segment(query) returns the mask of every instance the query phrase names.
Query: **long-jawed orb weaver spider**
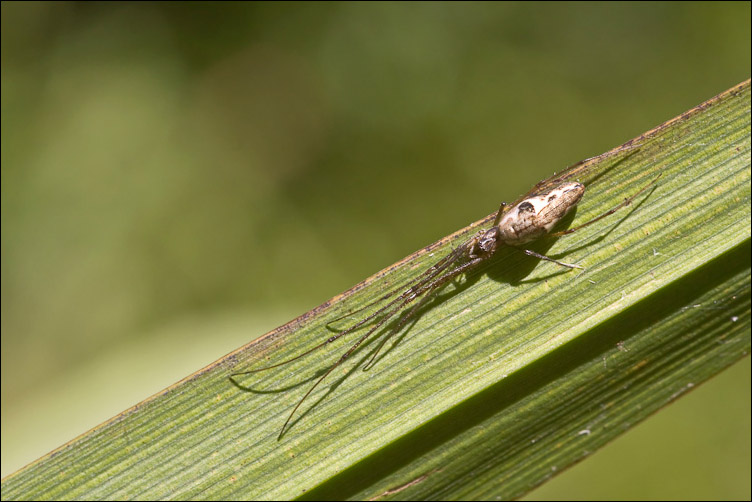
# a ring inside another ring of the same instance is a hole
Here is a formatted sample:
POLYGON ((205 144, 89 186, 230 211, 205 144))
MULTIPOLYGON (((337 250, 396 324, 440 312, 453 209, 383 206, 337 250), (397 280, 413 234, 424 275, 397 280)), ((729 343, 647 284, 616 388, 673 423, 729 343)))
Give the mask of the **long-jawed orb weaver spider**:
POLYGON ((330 324, 383 302, 387 302, 374 312, 308 350, 292 358, 273 365, 231 374, 231 377, 264 371, 286 365, 319 349, 356 330, 375 319, 380 318, 344 352, 307 391, 292 410, 282 427, 278 439, 282 436, 296 412, 317 386, 350 356, 374 333, 389 320, 419 298, 418 302, 411 306, 379 344, 363 368, 368 369, 388 339, 400 330, 431 297, 431 293, 494 256, 497 250, 504 246, 516 248, 528 255, 572 269, 584 267, 561 262, 531 250, 518 247, 544 237, 558 237, 571 234, 604 218, 629 205, 659 179, 661 175, 608 211, 578 226, 554 233, 549 233, 580 201, 585 191, 585 186, 577 181, 569 181, 576 176, 584 173, 593 162, 627 151, 639 149, 641 145, 633 140, 611 151, 576 163, 560 174, 538 183, 527 193, 511 204, 502 203, 490 228, 481 230, 426 270, 405 289, 405 284, 393 290, 366 306, 332 320, 330 324))

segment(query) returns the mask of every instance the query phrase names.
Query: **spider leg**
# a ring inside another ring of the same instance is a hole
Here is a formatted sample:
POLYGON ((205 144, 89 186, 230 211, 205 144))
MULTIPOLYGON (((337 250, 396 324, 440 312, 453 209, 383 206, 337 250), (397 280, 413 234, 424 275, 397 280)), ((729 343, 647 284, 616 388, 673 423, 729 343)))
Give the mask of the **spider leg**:
POLYGON ((433 282, 425 286, 424 290, 418 292, 418 295, 423 295, 419 302, 415 305, 404 315, 400 318, 398 323, 379 344, 376 350, 364 366, 364 370, 368 369, 373 363, 380 350, 389 339, 401 330, 401 329, 408 321, 431 297, 431 293, 445 284, 449 281, 454 279, 467 270, 471 268, 485 259, 481 257, 475 259, 452 270, 443 276, 440 277, 433 282))
POLYGON ((401 329, 414 314, 431 298, 431 294, 425 294, 416 305, 412 306, 410 310, 404 315, 400 319, 397 325, 382 339, 377 348, 363 368, 364 371, 371 368, 378 354, 388 340, 394 335, 401 330, 401 329))
POLYGON ((458 275, 475 266, 486 258, 480 257, 469 261, 459 266, 430 283, 424 285, 416 290, 401 302, 389 311, 386 314, 377 324, 372 327, 355 342, 310 388, 303 397, 296 405, 285 422, 277 439, 281 438, 295 413, 317 386, 342 363, 347 360, 350 355, 389 319, 407 305, 424 293, 435 289, 458 275))
MULTIPOLYGON (((455 262, 463 253, 465 248, 465 244, 463 244, 427 269, 421 275, 414 279, 411 287, 420 286, 422 282, 429 280, 436 275, 437 270, 439 271, 443 270, 449 265, 455 262), (462 251, 457 250, 462 249, 462 251)), ((404 290, 409 281, 406 281, 387 293, 366 305, 355 310, 342 315, 331 320, 326 323, 327 329, 332 324, 336 322, 368 309, 390 298, 401 291, 404 293, 399 297, 403 297, 408 294, 410 289, 404 290)))
MULTIPOLYGON (((454 250, 453 252, 443 258, 425 272, 421 274, 414 284, 400 295, 377 310, 346 329, 332 336, 310 349, 296 356, 276 364, 246 371, 233 373, 229 376, 236 376, 264 371, 285 365, 301 358, 321 348, 354 331, 381 314, 388 309, 421 288, 448 267, 462 257, 466 248, 466 244, 454 250)), ((358 310, 359 311, 377 304, 381 301, 394 295, 400 289, 396 289, 381 298, 358 310)))

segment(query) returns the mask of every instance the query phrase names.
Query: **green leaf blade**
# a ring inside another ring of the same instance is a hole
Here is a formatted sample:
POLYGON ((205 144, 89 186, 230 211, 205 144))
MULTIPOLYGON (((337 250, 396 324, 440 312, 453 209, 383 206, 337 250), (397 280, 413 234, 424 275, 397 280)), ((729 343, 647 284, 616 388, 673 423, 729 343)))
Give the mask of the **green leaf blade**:
POLYGON ((587 267, 571 273, 508 249, 460 283, 441 292, 406 329, 387 344, 370 372, 358 368, 377 343, 368 346, 335 371, 305 402, 280 441, 276 439, 284 420, 309 387, 363 331, 357 332, 287 366, 237 379, 242 389, 228 383, 229 373, 283 361, 312 347, 331 334, 324 327, 327 321, 380 297, 399 283, 412 279, 492 219, 488 217, 403 260, 347 292, 182 381, 3 480, 3 497, 60 499, 167 498, 284 499, 297 498, 517 498, 749 352, 750 132, 750 89, 749 80, 643 136, 641 149, 621 160, 597 163, 572 225, 602 214, 661 174, 660 181, 625 210, 537 251, 587 267))

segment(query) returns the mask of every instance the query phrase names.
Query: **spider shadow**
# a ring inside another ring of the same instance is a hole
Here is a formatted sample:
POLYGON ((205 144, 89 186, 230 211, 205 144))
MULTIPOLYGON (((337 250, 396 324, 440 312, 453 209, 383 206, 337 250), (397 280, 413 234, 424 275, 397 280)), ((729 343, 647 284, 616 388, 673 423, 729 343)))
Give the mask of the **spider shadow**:
MULTIPOLYGON (((454 288, 448 292, 441 293, 441 289, 436 293, 432 293, 433 298, 414 313, 405 328, 399 330, 399 334, 388 348, 377 358, 372 354, 368 354, 366 358, 372 358, 363 369, 368 370, 385 357, 403 341, 411 328, 419 321, 423 314, 475 284, 484 274, 494 281, 514 286, 539 283, 561 275, 573 272, 573 269, 552 263, 559 270, 530 280, 524 280, 545 260, 525 254, 522 249, 510 246, 502 246, 485 267, 465 273, 465 279, 452 281, 454 288)), ((570 249, 565 253, 554 255, 547 254, 550 249, 562 236, 553 238, 545 236, 525 247, 560 262, 569 254, 599 243, 615 230, 625 221, 647 200, 647 196, 633 206, 625 215, 596 237, 583 244, 570 249)), ((557 231, 569 228, 576 217, 578 207, 574 207, 553 230, 557 231)), ((397 333, 392 331, 399 319, 385 328, 386 335, 377 335, 391 337, 397 333)), ((382 343, 377 350, 381 350, 382 343)))
MULTIPOLYGON (((336 391, 338 387, 356 371, 361 367, 365 370, 375 365, 386 353, 382 353, 382 357, 376 358, 376 354, 380 351, 382 344, 380 339, 384 336, 388 337, 397 332, 401 333, 399 338, 400 342, 415 324, 421 315, 428 309, 428 304, 416 310, 410 321, 398 329, 398 325, 402 320, 401 316, 378 328, 374 332, 351 356, 361 353, 371 347, 371 350, 362 357, 342 376, 333 380, 326 392, 321 395, 317 400, 298 414, 280 433, 279 440, 300 421, 305 417, 331 394, 336 391), (378 342, 376 347, 371 346, 378 342)), ((256 394, 266 395, 283 393, 317 381, 331 369, 331 365, 316 371, 309 377, 292 384, 271 389, 259 389, 254 386, 242 385, 235 379, 237 375, 232 375, 227 378, 239 390, 256 394)), ((378 317, 361 327, 370 330, 369 325, 378 321, 378 317)), ((396 346, 396 342, 386 352, 390 352, 396 346)), ((452 297, 460 291, 451 293, 452 297)), ((332 364, 338 364, 337 360, 332 364)))
MULTIPOLYGON (((499 282, 505 282, 512 286, 537 283, 573 271, 560 265, 558 271, 544 276, 529 280, 525 280, 539 264, 542 259, 526 255, 521 248, 506 246, 503 253, 497 252, 502 261, 510 260, 514 265, 505 267, 499 266, 490 268, 488 272, 489 277, 499 282), (513 254, 519 256, 513 258, 513 254)), ((590 247, 604 240, 643 205, 657 187, 653 187, 639 202, 630 204, 630 209, 620 218, 597 236, 575 247, 570 248, 564 253, 553 255, 547 253, 559 239, 568 237, 567 235, 556 237, 545 236, 525 247, 540 254, 547 256, 558 261, 565 259, 567 255, 590 247)), ((552 231, 563 230, 570 227, 575 217, 578 208, 576 206, 552 231)))
MULTIPOLYGON (((381 327, 359 348, 352 355, 358 354, 377 343, 374 347, 359 360, 345 375, 332 385, 331 389, 337 387, 357 369, 361 367, 363 371, 369 371, 401 344, 423 315, 471 287, 485 274, 494 281, 514 286, 519 284, 539 282, 572 271, 562 266, 560 271, 529 281, 523 281, 543 260, 533 256, 529 256, 520 250, 507 246, 499 249, 496 256, 490 259, 488 265, 478 270, 467 271, 463 279, 456 279, 429 293, 431 298, 414 311, 410 310, 381 327), (499 266, 499 264, 513 262, 513 266, 499 266), (388 344, 389 338, 395 336, 394 340, 388 344), (410 316, 406 323, 405 314, 410 316), (451 285, 451 289, 445 290, 451 285)), ((538 243, 530 248, 543 255, 558 239, 548 239, 546 243, 538 243)), ((574 218, 576 211, 572 211, 563 221, 563 226, 568 226, 574 218)), ((305 382, 308 382, 323 375, 327 370, 322 370, 305 382)), ((336 332, 345 331, 350 328, 336 329, 327 324, 327 329, 336 332)), ((378 322, 377 317, 370 322, 378 322)))
POLYGON ((631 217, 632 213, 639 209, 648 199, 653 192, 658 186, 654 186, 639 202, 634 202, 628 206, 630 209, 619 219, 606 230, 602 232, 596 237, 582 244, 568 250, 569 253, 585 249, 604 240, 607 237, 614 231, 624 222, 631 217))
MULTIPOLYGON (((407 310, 410 316, 406 323, 403 316, 399 316, 377 329, 352 355, 360 354, 367 351, 345 374, 333 381, 325 393, 293 419, 280 434, 279 440, 300 421, 304 418, 358 370, 368 371, 376 366, 401 344, 414 327, 426 313, 473 286, 484 274, 495 281, 514 285, 522 283, 522 279, 531 273, 542 260, 538 258, 526 255, 520 251, 509 247, 505 247, 497 251, 498 256, 491 259, 487 267, 468 272, 462 280, 456 279, 429 293, 431 298, 414 311, 407 310), (514 266, 498 266, 503 263, 507 263, 514 260, 514 266), (396 336, 391 343, 387 343, 392 336, 396 336), (452 289, 445 290, 452 284, 452 289)), ((536 245, 534 250, 543 254, 555 243, 556 239, 549 239, 548 243, 536 245)), ((316 372, 313 376, 290 388, 321 378, 332 366, 316 372)), ((536 279, 535 283, 571 271, 565 268, 564 270, 536 279)), ((371 322, 379 322, 377 317, 371 322)), ((327 326, 332 332, 337 330, 327 326)), ((282 388, 273 392, 282 392, 282 388)), ((368 329, 368 323, 363 328, 368 329)), ((340 332, 350 328, 343 328, 340 332)))
MULTIPOLYGON (((321 375, 316 376, 315 374, 310 377, 293 384, 278 388, 263 390, 247 385, 240 384, 235 378, 240 375, 230 375, 228 378, 233 386, 242 391, 257 394, 276 394, 292 390, 313 381, 321 375)), ((323 374, 322 370, 321 374, 323 374)))
MULTIPOLYGON (((565 260, 568 253, 552 255, 547 252, 561 237, 552 238, 545 236, 523 247, 503 246, 496 252, 496 256, 492 259, 486 272, 487 276, 494 281, 512 286, 518 286, 522 284, 535 284, 563 274, 571 273, 572 269, 553 263, 547 262, 557 269, 554 273, 528 280, 524 280, 542 263, 548 263, 543 259, 525 254, 525 248, 558 261, 565 260)), ((577 207, 570 211, 553 230, 559 230, 569 228, 576 215, 577 207)))
MULTIPOLYGON (((348 378, 359 369, 367 371, 374 367, 402 343, 410 332, 426 312, 447 301, 474 285, 484 274, 494 281, 512 286, 538 283, 563 274, 570 273, 572 269, 551 263, 560 269, 555 272, 529 280, 524 280, 545 260, 525 254, 523 250, 509 246, 501 246, 490 260, 475 270, 470 270, 458 278, 448 282, 435 290, 425 293, 430 295, 425 303, 416 307, 405 306, 406 312, 400 314, 401 306, 395 306, 396 311, 388 310, 383 315, 394 313, 396 317, 383 325, 375 328, 369 327, 374 323, 379 323, 379 315, 355 331, 375 329, 365 342, 353 352, 352 357, 369 349, 346 373, 332 382, 327 391, 290 421, 277 439, 280 439, 339 387, 348 378), (394 336, 390 345, 386 343, 394 336), (451 289, 445 290, 451 285, 451 289)), ((547 255, 548 250, 564 235, 554 238, 542 238, 525 247, 555 260, 565 259, 566 255, 602 241, 649 198, 645 197, 615 223, 597 237, 560 255, 547 255)), ((239 389, 259 394, 274 394, 288 391, 317 381, 332 369, 332 365, 317 371, 313 375, 294 384, 270 390, 261 390, 248 386, 243 386, 230 377, 231 382, 239 389)), ((555 227, 558 229, 569 228, 576 215, 576 207, 555 227)), ((351 326, 338 330, 327 324, 327 329, 337 332, 347 331, 351 326)), ((332 364, 339 365, 339 359, 332 364)), ((409 283, 404 288, 411 287, 409 283)))

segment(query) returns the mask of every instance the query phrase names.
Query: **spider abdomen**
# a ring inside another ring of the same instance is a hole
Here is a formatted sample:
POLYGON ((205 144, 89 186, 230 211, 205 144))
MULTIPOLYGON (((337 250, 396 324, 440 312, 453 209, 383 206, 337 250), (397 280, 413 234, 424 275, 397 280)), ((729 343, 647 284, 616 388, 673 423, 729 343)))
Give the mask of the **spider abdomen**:
POLYGON ((500 242, 514 246, 531 242, 550 232, 553 227, 578 203, 584 194, 585 188, 580 182, 567 182, 546 193, 524 199, 506 212, 497 225, 500 242))

